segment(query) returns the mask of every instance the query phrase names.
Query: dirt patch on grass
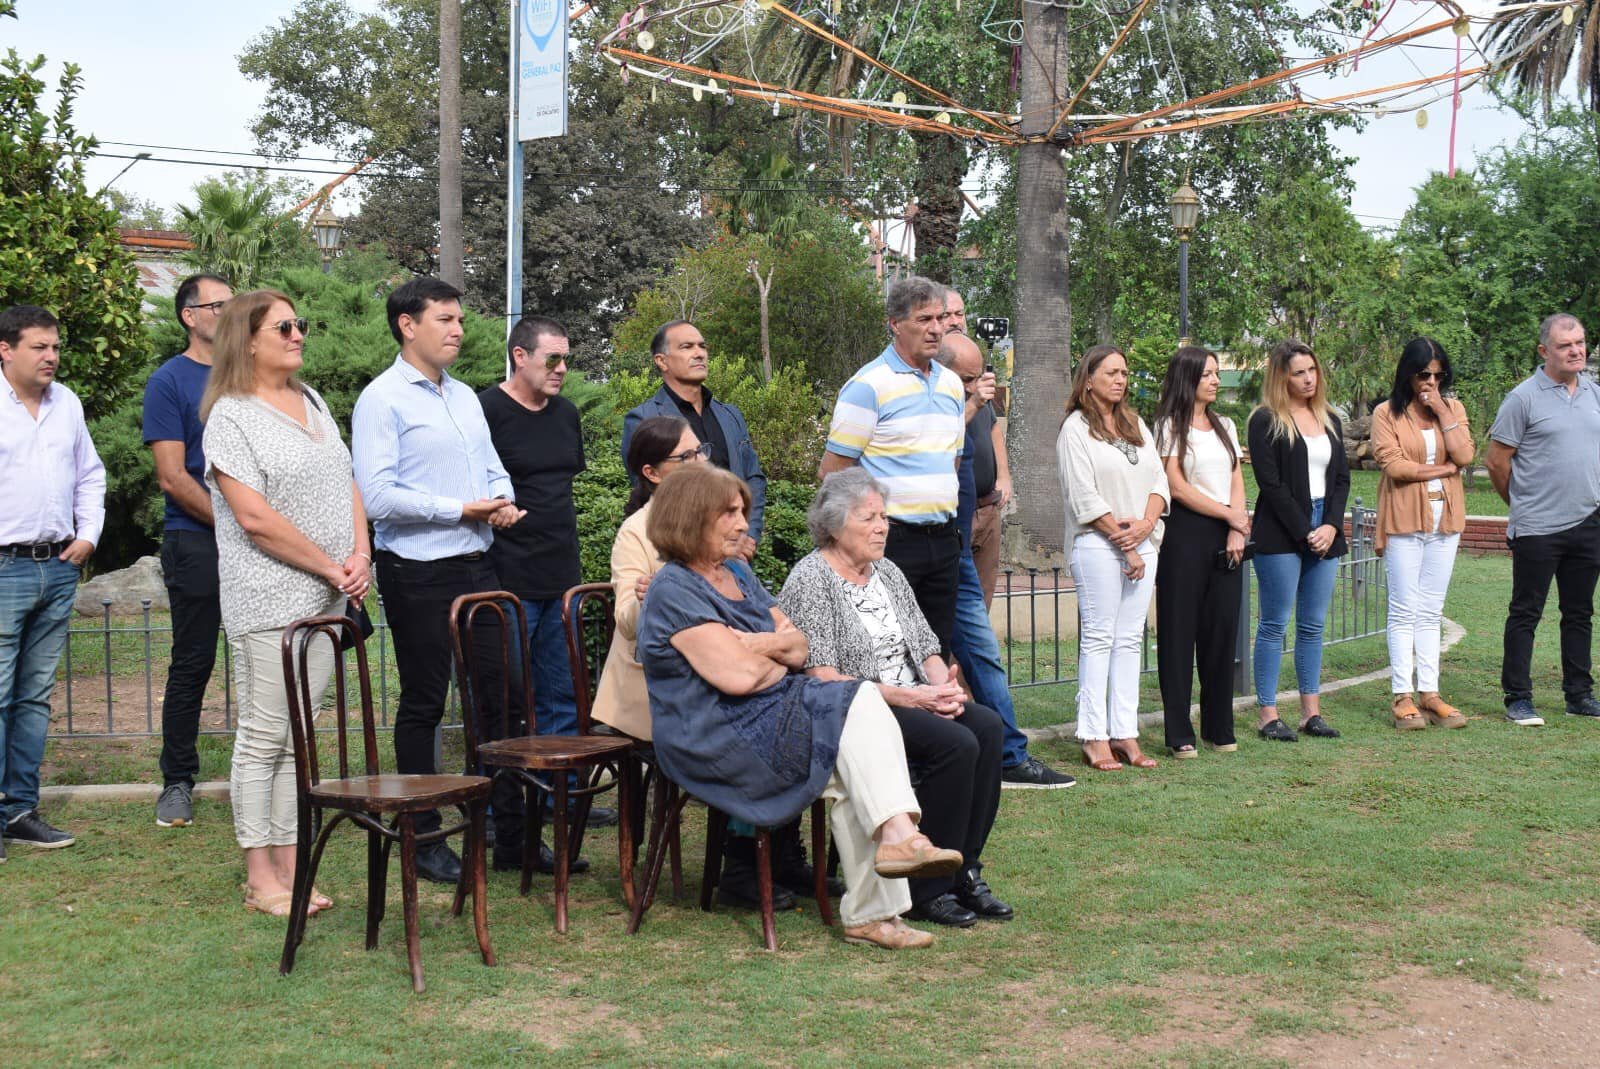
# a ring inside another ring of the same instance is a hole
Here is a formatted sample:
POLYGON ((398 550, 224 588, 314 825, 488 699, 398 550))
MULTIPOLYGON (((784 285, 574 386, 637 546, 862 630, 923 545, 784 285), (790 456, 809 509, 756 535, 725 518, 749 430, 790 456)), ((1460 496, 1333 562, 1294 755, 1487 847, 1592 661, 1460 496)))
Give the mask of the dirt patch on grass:
POLYGON ((515 1032, 551 1050, 564 1048, 581 1039, 602 1035, 623 1039, 634 1046, 643 1042, 644 1034, 618 1005, 551 993, 541 995, 533 1005, 516 998, 505 997, 478 999, 465 1006, 457 1016, 458 1024, 474 1030, 515 1032))

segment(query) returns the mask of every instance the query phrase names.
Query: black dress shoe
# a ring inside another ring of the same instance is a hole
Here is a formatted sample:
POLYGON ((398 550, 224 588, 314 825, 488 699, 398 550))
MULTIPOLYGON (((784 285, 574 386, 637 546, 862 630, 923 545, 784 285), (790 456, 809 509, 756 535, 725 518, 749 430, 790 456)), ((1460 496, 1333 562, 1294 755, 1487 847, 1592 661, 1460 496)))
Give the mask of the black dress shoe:
MULTIPOLYGON (((717 901, 721 904, 737 908, 752 910, 760 910, 760 893, 755 860, 755 840, 742 836, 731 836, 725 841, 722 872, 717 885, 717 901)), ((775 912, 787 911, 796 908, 795 895, 774 879, 772 891, 773 908, 775 912)))
POLYGON ((904 916, 908 919, 952 927, 965 928, 976 924, 979 915, 958 901, 955 895, 947 893, 921 903, 917 903, 904 916))
POLYGON ((423 879, 431 882, 453 884, 458 881, 461 873, 461 862, 455 853, 444 842, 435 842, 418 847, 416 861, 417 874, 423 879))
POLYGON ((1014 914, 1012 907, 997 898, 977 870, 967 870, 956 885, 953 893, 956 900, 961 906, 973 912, 981 919, 1007 921, 1013 918, 1014 914))
MULTIPOLYGON (((800 837, 797 821, 770 833, 773 852, 774 883, 789 889, 796 897, 813 898, 815 873, 800 837)), ((826 893, 832 897, 841 897, 845 892, 844 882, 836 877, 827 877, 825 881, 826 893)))
POLYGON ((1298 737, 1295 732, 1291 729, 1280 719, 1276 718, 1258 728, 1258 734, 1264 739, 1286 742, 1296 742, 1298 737))
POLYGON ((1320 715, 1314 715, 1306 720, 1300 729, 1301 733, 1314 737, 1329 738, 1340 738, 1340 732, 1327 723, 1320 715))
MULTIPOLYGON (((497 871, 521 871, 522 863, 522 853, 521 849, 509 850, 496 848, 493 855, 492 868, 497 871)), ((550 847, 541 841, 539 848, 539 854, 534 866, 534 871, 544 874, 555 874, 555 861, 553 852, 550 847)), ((589 870, 590 864, 587 858, 580 857, 569 859, 569 874, 580 874, 589 870)))

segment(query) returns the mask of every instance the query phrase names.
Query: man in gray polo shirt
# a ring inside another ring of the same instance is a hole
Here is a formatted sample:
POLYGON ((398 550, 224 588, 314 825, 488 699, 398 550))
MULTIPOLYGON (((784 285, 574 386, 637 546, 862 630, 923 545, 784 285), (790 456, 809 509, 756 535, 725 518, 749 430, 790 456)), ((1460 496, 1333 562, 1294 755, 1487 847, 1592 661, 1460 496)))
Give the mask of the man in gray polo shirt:
POLYGON ((1491 429, 1486 464, 1496 491, 1511 505, 1507 533, 1513 560, 1512 596, 1504 630, 1502 680, 1508 720, 1527 727, 1544 724, 1532 702, 1531 662, 1534 637, 1553 578, 1558 589, 1563 687, 1567 714, 1600 718, 1600 702, 1592 695, 1591 650, 1593 595, 1600 572, 1600 387, 1583 375, 1588 359, 1583 324, 1569 314, 1547 316, 1541 325, 1539 351, 1544 365, 1507 395, 1491 429))

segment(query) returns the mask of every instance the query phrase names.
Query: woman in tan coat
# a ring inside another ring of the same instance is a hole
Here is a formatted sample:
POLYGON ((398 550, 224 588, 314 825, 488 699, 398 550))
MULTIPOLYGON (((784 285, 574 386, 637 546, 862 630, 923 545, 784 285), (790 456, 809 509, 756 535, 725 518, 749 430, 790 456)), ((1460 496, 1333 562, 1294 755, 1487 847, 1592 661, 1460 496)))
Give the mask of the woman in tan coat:
POLYGON ((1446 593, 1466 515, 1461 469, 1470 464, 1475 452, 1464 408, 1458 400, 1445 396, 1453 381, 1449 359, 1436 341, 1420 336, 1404 346, 1389 399, 1374 412, 1372 431, 1374 454, 1382 470, 1378 501, 1376 549, 1384 558, 1389 593, 1388 636, 1395 728, 1402 730, 1423 729, 1428 723, 1453 728, 1465 727, 1466 719, 1439 694, 1440 628, 1446 593), (1419 700, 1413 701, 1413 674, 1419 700))

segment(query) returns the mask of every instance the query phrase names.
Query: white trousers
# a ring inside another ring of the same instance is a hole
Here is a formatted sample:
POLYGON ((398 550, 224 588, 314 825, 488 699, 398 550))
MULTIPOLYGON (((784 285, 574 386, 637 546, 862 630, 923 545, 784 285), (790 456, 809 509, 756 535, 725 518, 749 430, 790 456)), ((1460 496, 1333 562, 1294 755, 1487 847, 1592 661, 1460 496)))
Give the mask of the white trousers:
MULTIPOLYGON (((231 769, 231 796, 237 841, 243 849, 294 845, 297 840, 297 796, 292 735, 281 653, 282 628, 229 637, 238 706, 238 717, 231 769)), ((319 704, 333 677, 335 658, 332 643, 320 637, 312 643, 307 657, 312 700, 319 704)))
POLYGON ((1391 668, 1391 689, 1394 694, 1411 694, 1415 675, 1415 690, 1423 693, 1438 692, 1439 682, 1442 610, 1457 553, 1459 534, 1427 534, 1390 535, 1384 553, 1389 599, 1387 639, 1391 668))
POLYGON ((899 916, 913 906, 906 880, 881 877, 875 870, 876 845, 872 834, 891 817, 908 813, 913 821, 920 820, 920 807, 911 785, 900 727, 875 684, 861 684, 846 716, 835 770, 822 796, 836 803, 830 809, 830 822, 847 891, 839 904, 842 922, 847 928, 899 916))
POLYGON ((1070 565, 1079 605, 1079 659, 1077 739, 1088 741, 1138 737, 1137 714, 1143 635, 1157 569, 1157 550, 1147 541, 1137 549, 1145 564, 1145 575, 1133 582, 1122 572, 1125 556, 1098 532, 1085 532, 1076 538, 1071 550, 1070 565))

